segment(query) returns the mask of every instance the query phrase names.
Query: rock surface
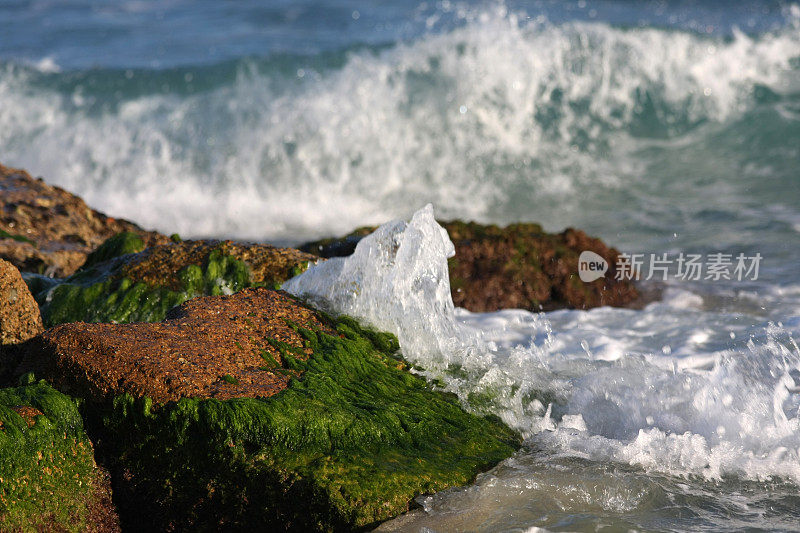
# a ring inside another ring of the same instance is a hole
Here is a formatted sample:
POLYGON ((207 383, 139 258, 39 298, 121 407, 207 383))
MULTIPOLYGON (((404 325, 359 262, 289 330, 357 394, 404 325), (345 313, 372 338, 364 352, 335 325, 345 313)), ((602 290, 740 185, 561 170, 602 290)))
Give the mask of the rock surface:
POLYGON ((138 323, 125 325, 76 323, 59 325, 47 331, 26 349, 39 356, 29 360, 20 373, 33 371, 35 375, 48 378, 59 390, 97 402, 125 393, 138 397, 148 397, 158 404, 186 397, 226 399, 242 397, 269 397, 286 388, 291 377, 297 374, 281 367, 283 360, 278 349, 264 339, 300 346, 302 339, 286 322, 289 318, 300 327, 318 329, 334 334, 310 309, 273 291, 246 289, 234 298, 206 298, 190 300, 170 313, 170 319, 160 323, 138 323), (278 370, 269 370, 270 364, 278 370))
POLYGON ((469 483, 478 472, 511 455, 520 444, 519 437, 498 420, 465 413, 456 397, 434 391, 423 379, 409 372, 393 336, 364 329, 350 318, 330 319, 284 293, 254 287, 229 296, 199 297, 171 311, 169 319, 159 324, 63 324, 22 345, 27 351, 18 372, 33 371, 82 399, 97 431, 98 450, 111 469, 123 524, 132 530, 246 530, 346 531, 366 528, 406 511, 415 496, 469 483))
POLYGON ((569 228, 558 234, 545 233, 538 224, 513 224, 504 228, 455 221, 444 224, 455 245, 457 255, 449 262, 452 294, 455 305, 477 312, 495 311, 504 308, 521 308, 537 311, 563 308, 586 309, 602 306, 624 306, 632 303, 640 296, 632 281, 615 279, 619 251, 607 246, 599 239, 590 237, 580 230, 569 228), (578 258, 581 252, 589 250, 606 259, 609 268, 604 277, 589 283, 582 282, 578 275, 578 258))
POLYGON ((129 221, 109 217, 87 206, 82 199, 58 187, 49 185, 40 179, 33 178, 25 171, 0 165, 0 189, 3 201, 0 207, 0 258, 5 259, 24 272, 36 272, 58 277, 68 276, 76 271, 84 262, 88 254, 106 239, 120 232, 133 232, 140 236, 147 246, 168 242, 169 238, 158 233, 146 231, 129 221))
POLYGON ((120 532, 119 521, 112 503, 108 476, 95 464, 92 445, 83 429, 83 424, 74 401, 41 382, 20 387, 0 389, 0 531, 120 532))
POLYGON ((0 258, 0 345, 15 344, 27 340, 43 331, 42 321, 38 305, 32 296, 16 267, 0 258))
MULTIPOLYGON (((587 236, 583 231, 570 228, 558 234, 544 232, 538 224, 527 223, 513 224, 503 228, 497 226, 452 221, 440 223, 447 231, 455 246, 456 255, 449 260, 450 283, 454 304, 474 312, 488 312, 506 308, 519 308, 537 311, 564 308, 587 309, 600 306, 629 306, 638 300, 640 294, 632 281, 615 279, 619 251, 605 245, 601 240, 587 236), (595 252, 608 262, 609 268, 604 277, 589 283, 582 282, 578 275, 578 258, 581 252, 587 250, 595 252)), ((370 233, 375 228, 363 227, 344 237, 306 243, 298 248, 321 257, 343 256, 351 254, 362 237, 370 233)))
POLYGON ((122 233, 109 239, 92 254, 80 271, 60 283, 43 277, 31 277, 28 282, 42 308, 45 324, 49 326, 66 322, 156 322, 163 319, 169 309, 191 298, 202 295, 229 294, 251 286, 276 286, 306 268, 308 262, 319 259, 298 250, 255 244, 246 244, 229 241, 184 241, 154 246, 135 254, 121 255, 135 247, 137 235, 129 233, 122 233))

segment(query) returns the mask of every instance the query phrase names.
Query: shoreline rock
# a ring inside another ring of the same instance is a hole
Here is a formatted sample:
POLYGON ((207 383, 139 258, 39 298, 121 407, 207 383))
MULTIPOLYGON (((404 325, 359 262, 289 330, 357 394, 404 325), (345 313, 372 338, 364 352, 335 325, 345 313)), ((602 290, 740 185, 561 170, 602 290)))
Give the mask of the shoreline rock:
POLYGON ((43 331, 42 321, 39 308, 18 270, 8 262, 0 259, 0 345, 16 344, 27 340, 43 331))
POLYGON ((28 283, 41 307, 45 324, 49 326, 69 322, 157 322, 165 318, 170 309, 196 296, 230 294, 248 287, 259 286, 276 287, 289 278, 305 270, 309 262, 318 259, 312 255, 292 249, 274 247, 270 245, 237 243, 232 241, 183 241, 157 245, 132 254, 127 251, 137 249, 137 234, 123 233, 109 239, 90 255, 79 271, 63 281, 28 275, 28 283))
POLYGON ((24 170, 7 167, 0 164, 0 190, 3 196, 3 202, 0 206, 0 259, 7 260, 23 272, 34 272, 56 277, 65 277, 74 273, 85 261, 88 254, 109 237, 122 232, 135 232, 147 246, 169 242, 169 238, 156 232, 144 230, 135 224, 126 220, 113 218, 90 208, 81 198, 58 187, 46 184, 41 178, 35 179, 24 170))
POLYGON ((334 531, 364 529, 405 512, 415 496, 469 483, 475 475, 513 454, 521 443, 519 436, 495 418, 468 414, 455 396, 436 391, 397 355, 398 345, 394 336, 365 329, 346 317, 333 320, 284 293, 264 288, 249 288, 230 296, 198 297, 172 311, 165 322, 154 324, 63 324, 24 344, 25 350, 17 373, 33 371, 83 400, 100 456, 112 472, 116 501, 125 527, 139 530, 192 529, 264 529, 334 531))
MULTIPOLYGON (((560 233, 546 233, 539 224, 519 223, 503 227, 458 221, 440 222, 447 231, 455 246, 456 254, 449 262, 451 293, 455 305, 473 312, 489 312, 507 308, 519 308, 538 312, 564 308, 587 309, 606 305, 624 307, 634 306, 641 297, 632 280, 615 280, 616 268, 619 252, 580 230, 569 228, 560 233), (604 277, 589 283, 582 282, 578 275, 578 256, 585 250, 594 251, 608 262, 609 268, 604 277)), ((375 228, 363 227, 341 238, 330 238, 303 244, 299 249, 325 258, 350 255, 361 238, 370 233, 375 228)))
POLYGON ((115 533, 120 531, 119 521, 111 499, 110 481, 107 474, 94 461, 92 444, 86 435, 77 407, 73 401, 43 382, 16 387, 0 389, 0 531, 49 531, 115 533))

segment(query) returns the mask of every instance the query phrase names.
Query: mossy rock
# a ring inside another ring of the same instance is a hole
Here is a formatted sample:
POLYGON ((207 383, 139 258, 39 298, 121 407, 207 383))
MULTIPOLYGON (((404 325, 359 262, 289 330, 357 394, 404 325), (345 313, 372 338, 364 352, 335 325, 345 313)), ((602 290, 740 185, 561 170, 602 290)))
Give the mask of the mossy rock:
POLYGON ((85 270, 93 266, 103 262, 123 255, 137 253, 145 249, 145 242, 138 234, 131 232, 122 232, 106 240, 96 249, 88 255, 86 260, 81 268, 85 270))
POLYGON ((25 277, 40 307, 45 325, 51 327, 57 324, 77 321, 122 323, 131 322, 157 322, 164 319, 170 309, 196 296, 229 294, 251 286, 276 286, 304 270, 315 257, 296 250, 272 247, 268 245, 244 244, 227 241, 178 241, 142 249, 145 243, 136 233, 121 233, 109 239, 93 252, 78 272, 63 281, 34 275, 25 277))
POLYGON ((63 324, 44 333, 32 347, 25 367, 47 376, 63 390, 83 397, 101 455, 112 470, 123 524, 133 530, 254 530, 343 531, 368 528, 408 510, 415 496, 469 483, 477 474, 511 455, 521 444, 519 436, 496 418, 468 414, 454 395, 442 393, 410 371, 398 353, 397 340, 391 335, 366 329, 347 317, 332 320, 286 294, 261 288, 246 290, 231 296, 197 298, 169 313, 171 318, 160 324, 63 324))
POLYGON ((87 437, 76 405, 72 399, 58 392, 43 382, 12 388, 0 389, 0 531, 119 531, 119 526, 111 503, 108 481, 95 464, 92 445, 87 437))

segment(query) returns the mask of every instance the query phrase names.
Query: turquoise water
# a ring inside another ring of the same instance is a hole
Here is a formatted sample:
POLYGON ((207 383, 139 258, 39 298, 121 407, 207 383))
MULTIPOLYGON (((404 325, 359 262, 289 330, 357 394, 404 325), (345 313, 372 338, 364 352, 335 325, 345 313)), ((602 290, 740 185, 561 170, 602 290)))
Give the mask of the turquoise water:
MULTIPOLYGON (((526 435, 526 449, 468 488, 419 499, 420 510, 384 527, 407 530, 592 530, 607 524, 611 529, 682 530, 799 529, 800 435, 798 427, 800 356, 793 340, 800 334, 800 6, 790 2, 384 2, 366 7, 354 2, 101 2, 0 1, 0 162, 25 168, 83 196, 93 206, 167 233, 293 243, 409 216, 430 201, 439 217, 493 222, 538 221, 551 230, 577 226, 630 253, 762 254, 758 280, 667 280, 664 300, 641 310, 563 311, 539 315, 513 310, 479 316, 455 309, 453 320, 487 342, 475 361, 461 353, 468 379, 448 383, 467 400, 470 392, 494 390, 490 409, 526 435), (549 402, 535 405, 534 392, 549 402)), ((435 371, 436 350, 412 336, 403 348, 435 371)))

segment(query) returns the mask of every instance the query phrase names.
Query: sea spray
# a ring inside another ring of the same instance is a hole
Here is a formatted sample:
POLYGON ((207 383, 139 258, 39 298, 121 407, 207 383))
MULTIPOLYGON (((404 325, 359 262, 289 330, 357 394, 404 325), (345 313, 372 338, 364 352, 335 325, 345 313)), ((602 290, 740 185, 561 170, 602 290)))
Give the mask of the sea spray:
POLYGON ((477 315, 452 307, 446 259, 453 254, 453 246, 443 229, 435 222, 430 204, 413 215, 409 222, 392 221, 361 241, 352 256, 327 260, 283 285, 286 290, 338 313, 350 314, 397 335, 404 355, 430 378, 442 381, 472 409, 494 413, 528 437, 531 444, 567 454, 635 465, 650 470, 715 479, 731 474, 760 480, 777 476, 800 481, 800 422, 794 380, 800 370, 800 355, 789 333, 779 325, 769 325, 761 339, 749 340, 745 353, 721 350, 713 358, 696 353, 689 357, 673 356, 668 349, 659 354, 644 354, 627 351, 632 341, 621 337, 614 356, 592 350, 605 342, 596 335, 611 337, 601 324, 612 316, 617 323, 622 316, 647 321, 667 304, 655 304, 640 312, 605 308, 590 312, 566 311, 552 315, 559 320, 569 315, 581 319, 564 333, 554 331, 546 317, 517 310, 477 315))
MULTIPOLYGON (((154 69, 97 69, 44 72, 13 62, 0 62, 0 144, 5 164, 20 165, 84 197, 92 206, 150 227, 191 236, 226 235, 256 239, 302 239, 346 232, 360 224, 379 223, 402 214, 406 206, 435 202, 440 216, 509 222, 535 218, 553 228, 569 225, 603 224, 602 236, 631 231, 632 223, 605 215, 604 193, 648 192, 647 168, 664 169, 664 184, 701 168, 711 159, 718 166, 704 169, 700 178, 721 177, 734 192, 752 179, 719 165, 718 160, 743 159, 758 171, 759 155, 772 147, 741 149, 741 137, 754 129, 751 119, 735 122, 764 104, 777 107, 783 115, 758 120, 756 138, 793 139, 780 129, 792 126, 796 111, 796 88, 785 81, 796 78, 800 31, 794 24, 762 35, 703 35, 672 28, 624 28, 601 22, 553 23, 504 8, 467 8, 462 26, 385 46, 341 50, 322 57, 301 55, 242 58, 233 63, 154 69), (722 142, 720 159, 690 152, 685 170, 673 150, 696 144, 698 132, 701 142, 722 142), (658 148, 671 139, 666 164, 658 164, 658 148), (714 131, 719 124, 730 124, 730 131, 714 131)), ((797 156, 789 142, 777 162, 797 156)), ((793 180, 793 166, 774 170, 793 180)))
POLYGON ((467 353, 480 352, 482 347, 480 337, 456 323, 450 288, 447 259, 455 254, 455 249, 447 233, 434 219, 433 205, 429 204, 414 214, 410 221, 397 220, 385 224, 359 242, 352 256, 331 259, 311 267, 304 273, 284 283, 282 288, 291 293, 311 300, 324 308, 364 320, 374 327, 392 332, 397 335, 406 357, 412 361, 440 367, 467 359, 467 353))

